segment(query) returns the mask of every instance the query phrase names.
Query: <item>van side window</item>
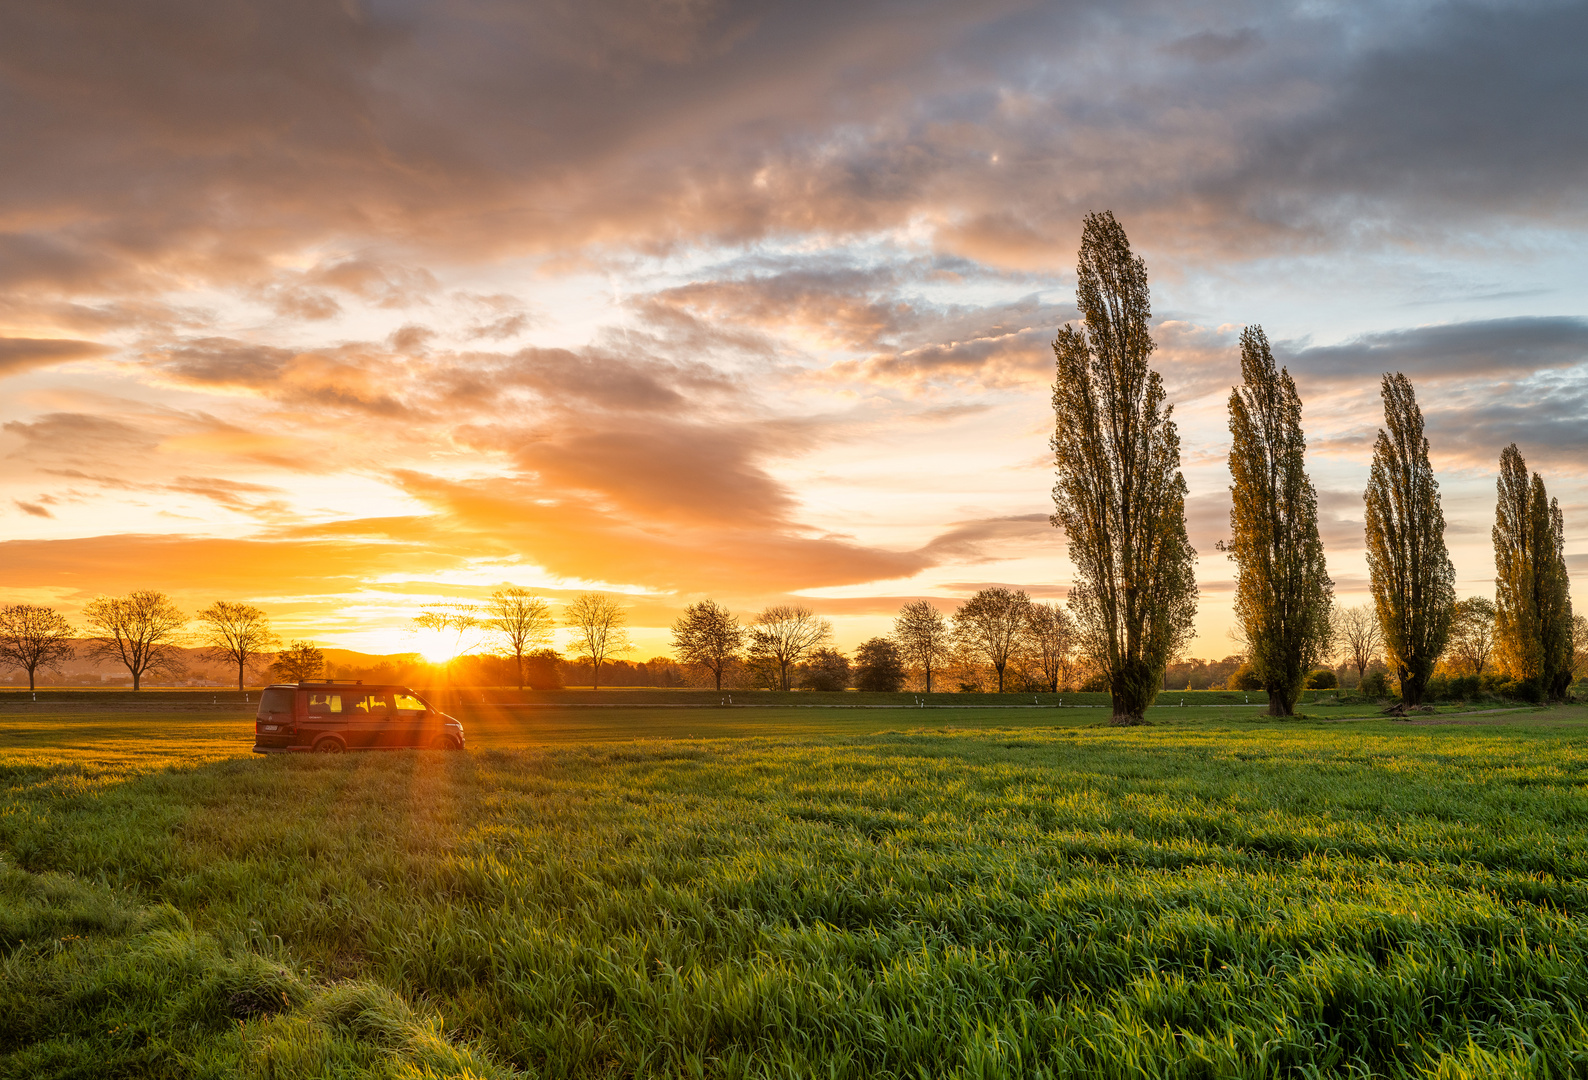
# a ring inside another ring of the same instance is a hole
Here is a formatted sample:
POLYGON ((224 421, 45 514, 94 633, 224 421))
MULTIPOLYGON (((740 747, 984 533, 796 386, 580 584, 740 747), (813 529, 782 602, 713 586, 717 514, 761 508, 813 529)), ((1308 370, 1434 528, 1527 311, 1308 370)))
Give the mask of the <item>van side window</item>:
POLYGON ((425 704, 413 695, 398 692, 395 696, 395 706, 400 718, 409 719, 422 715, 427 711, 425 704))
POLYGON ((310 693, 309 697, 308 710, 309 715, 340 715, 343 711, 341 694, 310 693))
POLYGON ((384 695, 364 695, 352 699, 352 710, 359 715, 367 715, 370 719, 383 720, 389 719, 390 713, 387 700, 384 695))

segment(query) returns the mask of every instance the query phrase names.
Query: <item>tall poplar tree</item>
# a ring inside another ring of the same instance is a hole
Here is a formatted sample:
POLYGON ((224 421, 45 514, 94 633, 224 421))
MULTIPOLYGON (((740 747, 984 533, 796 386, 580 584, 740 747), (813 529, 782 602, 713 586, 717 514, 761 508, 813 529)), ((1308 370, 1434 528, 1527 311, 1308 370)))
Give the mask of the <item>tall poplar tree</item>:
POLYGON ((1108 680, 1113 703, 1113 724, 1141 723, 1160 686, 1168 660, 1188 641, 1196 608, 1195 553, 1187 538, 1184 513, 1186 486, 1180 468, 1179 439, 1159 376, 1147 363, 1154 346, 1147 327, 1151 312, 1145 262, 1132 253, 1126 234, 1109 211, 1085 217, 1078 267, 1077 305, 1085 320, 1083 330, 1066 324, 1053 344, 1056 360, 1054 449, 1056 472, 1053 524, 1065 529, 1077 579, 1069 599, 1086 650, 1108 680))
POLYGON ((1388 657, 1400 680, 1402 699, 1407 705, 1420 705, 1429 678, 1449 638, 1454 610, 1454 572, 1444 540, 1444 521, 1437 484, 1430 465, 1423 421, 1410 381, 1402 373, 1384 375, 1382 385, 1386 425, 1378 434, 1365 502, 1367 554, 1373 597, 1388 657))
POLYGON ((1232 498, 1230 556, 1238 565, 1234 608, 1249 645, 1251 666, 1269 695, 1271 716, 1291 716, 1305 679, 1324 656, 1329 644, 1332 589, 1318 528, 1316 491, 1305 469, 1305 439, 1301 426, 1301 403, 1288 370, 1276 370, 1269 344, 1260 326, 1246 328, 1241 335, 1242 386, 1232 390, 1230 400, 1232 498))
POLYGON ((1571 604, 1563 548, 1563 524, 1558 502, 1549 500, 1541 477, 1534 472, 1530 480, 1525 461, 1514 443, 1501 453, 1495 528, 1492 532, 1496 563, 1496 637, 1503 664, 1516 680, 1533 683, 1546 696, 1561 697, 1571 682, 1571 604))

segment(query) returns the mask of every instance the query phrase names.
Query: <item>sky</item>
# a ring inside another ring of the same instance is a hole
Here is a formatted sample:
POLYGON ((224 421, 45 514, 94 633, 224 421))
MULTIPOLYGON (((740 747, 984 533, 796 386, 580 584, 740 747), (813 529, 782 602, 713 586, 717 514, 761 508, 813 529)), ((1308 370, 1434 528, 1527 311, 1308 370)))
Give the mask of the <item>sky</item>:
POLYGON ((1300 387, 1325 544, 1340 603, 1366 600, 1361 513, 1384 371, 1408 373, 1426 417, 1460 595, 1492 594, 1494 488, 1500 450, 1513 440, 1562 505, 1577 608, 1588 606, 1588 149, 1579 133, 1588 92, 1588 7, 1579 3, 824 3, 193 0, 61 3, 8 6, 0 33, 0 602, 51 603, 73 617, 95 595, 159 588, 192 612, 219 598, 258 603, 284 636, 379 653, 410 651, 419 604, 477 601, 502 585, 525 585, 558 604, 585 590, 611 591, 627 604, 638 660, 669 651, 667 628, 686 603, 710 596, 747 618, 767 603, 802 602, 832 619, 844 648, 887 629, 902 602, 927 596, 944 608, 995 582, 1058 600, 1074 578, 1062 533, 1051 526, 1052 339, 1074 310, 1075 263, 1084 213, 1112 209, 1149 266, 1159 369, 1180 428, 1201 594, 1193 656, 1228 655, 1233 568, 1213 545, 1228 534, 1227 407, 1242 326, 1260 323, 1300 387))

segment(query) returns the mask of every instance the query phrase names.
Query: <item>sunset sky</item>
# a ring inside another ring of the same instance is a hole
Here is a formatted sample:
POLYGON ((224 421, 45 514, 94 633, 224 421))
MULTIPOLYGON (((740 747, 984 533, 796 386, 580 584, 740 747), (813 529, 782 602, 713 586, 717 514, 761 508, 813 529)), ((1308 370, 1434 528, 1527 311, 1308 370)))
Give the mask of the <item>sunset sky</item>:
POLYGON ((1330 567, 1343 603, 1366 599, 1361 515, 1383 371, 1408 373, 1427 417, 1461 595, 1493 592, 1493 484, 1500 450, 1513 440, 1562 503, 1578 610, 1588 607, 1588 31, 1588 4, 1091 3, 321 2, 66 3, 9 5, 0 32, 0 600, 57 604, 72 617, 96 594, 161 588, 191 612, 218 598, 259 603, 284 635, 379 653, 411 650, 414 607, 517 583, 558 601, 590 588, 625 594, 641 659, 667 651, 666 628, 686 602, 710 595, 742 614, 795 597, 833 619, 844 648, 887 628, 901 603, 924 595, 947 609, 986 582, 1062 598, 1073 573, 1050 515, 1051 341, 1073 309, 1081 215, 1112 208, 1150 268, 1159 367, 1180 421, 1202 592, 1195 656, 1228 654, 1232 567, 1212 545, 1227 534, 1227 401, 1241 326, 1260 322, 1300 385, 1330 567))

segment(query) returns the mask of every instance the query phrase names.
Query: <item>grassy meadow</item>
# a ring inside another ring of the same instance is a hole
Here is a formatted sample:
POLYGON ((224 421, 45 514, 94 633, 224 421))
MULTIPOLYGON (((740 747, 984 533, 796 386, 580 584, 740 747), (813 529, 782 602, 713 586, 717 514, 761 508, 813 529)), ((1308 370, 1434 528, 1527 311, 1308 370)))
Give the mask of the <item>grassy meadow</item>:
POLYGON ((260 758, 250 754, 252 719, 242 713, 53 711, 46 706, 0 715, 0 1077, 403 1077, 1588 1076, 1588 812, 1588 708, 1387 721, 1365 707, 1308 707, 1310 720, 1274 722, 1247 708, 1155 708, 1152 728, 1106 728, 1101 709, 473 709, 463 714, 471 751, 260 758))

